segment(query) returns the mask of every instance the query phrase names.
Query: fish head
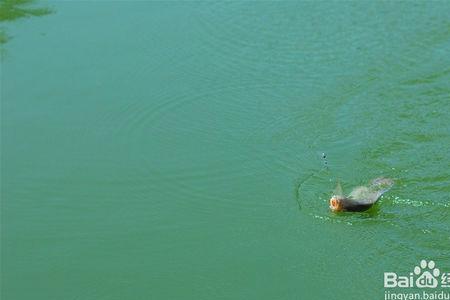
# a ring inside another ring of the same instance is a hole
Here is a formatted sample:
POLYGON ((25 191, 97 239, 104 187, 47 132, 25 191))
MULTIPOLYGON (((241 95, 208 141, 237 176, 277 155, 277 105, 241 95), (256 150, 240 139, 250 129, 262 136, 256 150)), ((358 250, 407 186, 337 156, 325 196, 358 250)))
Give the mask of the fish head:
POLYGON ((343 198, 344 197, 340 196, 333 195, 329 201, 330 205, 330 209, 334 212, 341 211, 343 210, 343 204, 342 202, 343 198))

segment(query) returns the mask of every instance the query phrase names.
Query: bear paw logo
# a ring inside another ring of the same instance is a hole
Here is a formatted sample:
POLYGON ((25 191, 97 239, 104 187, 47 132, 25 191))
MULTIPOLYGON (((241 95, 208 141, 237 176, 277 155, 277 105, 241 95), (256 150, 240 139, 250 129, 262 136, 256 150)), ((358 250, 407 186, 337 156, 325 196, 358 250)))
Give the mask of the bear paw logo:
POLYGON ((438 280, 436 279, 439 275, 441 271, 437 268, 435 268, 435 262, 431 260, 427 263, 427 261, 426 260, 422 260, 420 264, 420 268, 419 266, 414 267, 414 272, 416 275, 420 275, 416 280, 416 286, 420 288, 436 288, 438 285, 438 280))

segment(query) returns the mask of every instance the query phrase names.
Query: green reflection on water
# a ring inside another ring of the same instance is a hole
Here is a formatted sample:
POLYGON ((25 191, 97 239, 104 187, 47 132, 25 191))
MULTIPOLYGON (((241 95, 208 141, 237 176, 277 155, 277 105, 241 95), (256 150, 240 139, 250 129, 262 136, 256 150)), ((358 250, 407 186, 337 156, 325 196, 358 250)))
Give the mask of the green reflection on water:
MULTIPOLYGON (((53 11, 47 7, 33 7, 34 0, 0 0, 0 22, 13 21, 17 19, 26 17, 35 16, 41 16, 49 14, 53 11)), ((6 32, 5 28, 2 26, 0 29, 0 44, 6 43, 10 38, 6 32)))

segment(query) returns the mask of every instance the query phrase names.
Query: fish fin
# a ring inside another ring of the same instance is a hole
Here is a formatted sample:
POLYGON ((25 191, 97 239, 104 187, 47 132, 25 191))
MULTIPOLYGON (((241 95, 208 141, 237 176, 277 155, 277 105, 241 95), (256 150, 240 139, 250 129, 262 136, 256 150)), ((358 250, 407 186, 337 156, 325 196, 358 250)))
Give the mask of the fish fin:
POLYGON ((388 191, 394 185, 394 181, 393 180, 389 178, 380 177, 375 179, 371 182, 371 184, 370 189, 379 193, 380 196, 384 193, 388 191))
POLYGON ((335 188, 333 193, 335 194, 333 195, 340 196, 344 196, 344 193, 341 185, 339 181, 338 179, 337 184, 335 188))

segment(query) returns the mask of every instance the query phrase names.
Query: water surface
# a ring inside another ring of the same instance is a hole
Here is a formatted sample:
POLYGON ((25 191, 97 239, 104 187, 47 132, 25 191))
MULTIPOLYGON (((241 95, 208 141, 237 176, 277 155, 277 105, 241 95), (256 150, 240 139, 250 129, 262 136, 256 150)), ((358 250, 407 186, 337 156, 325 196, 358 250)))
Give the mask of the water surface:
POLYGON ((36 2, 37 7, 49 7, 53 13, 38 17, 22 18, 3 23, 9 38, 2 46, 4 54, 1 64, 1 123, 2 299, 383 299, 383 271, 410 272, 421 259, 434 259, 439 268, 450 272, 449 127, 450 95, 450 5, 446 2, 359 2, 167 3, 134 1, 74 2, 36 2), (379 176, 395 178, 396 186, 384 195, 377 208, 369 213, 336 215, 329 213, 328 200, 338 178, 346 191, 379 176), (323 165, 322 152, 327 154, 328 169, 323 165))

